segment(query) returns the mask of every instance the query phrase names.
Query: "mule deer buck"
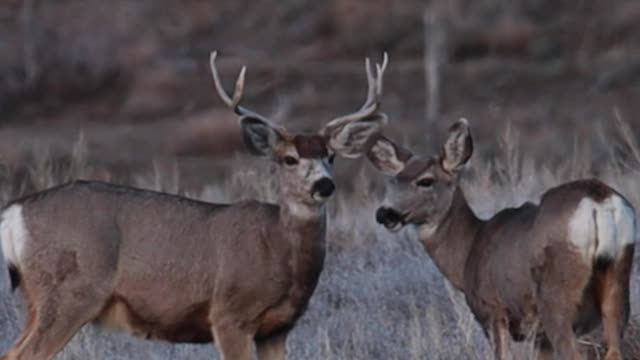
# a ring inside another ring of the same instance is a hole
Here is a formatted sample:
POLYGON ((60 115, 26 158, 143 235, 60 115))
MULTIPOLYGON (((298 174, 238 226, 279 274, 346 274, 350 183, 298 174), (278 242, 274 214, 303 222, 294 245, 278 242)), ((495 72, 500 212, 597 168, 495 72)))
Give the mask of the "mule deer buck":
POLYGON ((292 134, 240 105, 244 86, 245 68, 240 72, 232 98, 225 92, 215 66, 216 52, 210 57, 212 74, 219 97, 239 116, 245 143, 254 154, 269 158, 279 166, 280 193, 278 205, 249 201, 230 204, 212 204, 172 195, 105 183, 76 181, 13 201, 3 210, 0 231, 2 250, 14 281, 19 280, 28 308, 26 326, 19 339, 1 360, 36 360, 52 358, 86 322, 94 322, 124 330, 142 338, 197 343, 213 341, 224 360, 250 360, 255 347, 259 360, 284 359, 287 334, 304 311, 317 284, 325 256, 326 216, 325 204, 334 191, 332 165, 335 154, 354 158, 364 153, 371 135, 377 133, 387 118, 378 109, 387 56, 374 75, 367 59, 368 97, 357 112, 331 120, 317 134, 292 134))
POLYGON ((373 165, 382 172, 392 177, 384 203, 376 212, 376 221, 395 232, 407 224, 416 229, 420 241, 439 269, 453 285, 464 293, 470 308, 492 343, 497 360, 510 358, 509 336, 519 341, 530 335, 537 337, 541 357, 550 357, 555 353, 558 359, 569 360, 582 359, 577 347, 576 337, 590 331, 602 322, 608 349, 606 360, 620 359, 620 341, 629 316, 629 290, 636 229, 634 209, 622 195, 598 180, 583 180, 566 183, 544 193, 539 204, 526 203, 520 207, 502 210, 488 220, 480 220, 471 209, 460 186, 460 175, 473 152, 473 144, 467 120, 462 119, 453 125, 439 155, 428 157, 417 156, 386 138, 380 136, 367 154, 373 165))

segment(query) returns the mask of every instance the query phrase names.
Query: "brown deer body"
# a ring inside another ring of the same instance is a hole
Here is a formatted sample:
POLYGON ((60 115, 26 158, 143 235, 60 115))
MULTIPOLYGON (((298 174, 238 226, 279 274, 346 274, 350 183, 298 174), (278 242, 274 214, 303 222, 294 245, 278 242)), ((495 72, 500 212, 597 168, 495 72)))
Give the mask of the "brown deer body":
POLYGON ((244 84, 244 68, 238 79, 233 98, 224 92, 214 64, 215 52, 211 58, 211 68, 219 95, 240 117, 245 142, 255 154, 267 157, 278 163, 280 191, 278 205, 249 201, 225 205, 207 203, 167 194, 98 182, 73 182, 14 201, 3 210, 0 226, 1 248, 14 280, 20 280, 28 310, 26 327, 13 347, 0 360, 50 360, 86 322, 94 322, 126 330, 137 336, 174 342, 214 342, 223 360, 250 360, 255 342, 259 360, 284 359, 287 333, 303 313, 318 281, 324 263, 326 227, 326 202, 333 192, 332 167, 334 154, 354 157, 361 154, 370 136, 378 131, 385 118, 377 109, 385 64, 378 67, 377 79, 373 76, 367 63, 369 90, 367 101, 358 112, 332 120, 318 134, 292 135, 262 117, 239 106, 244 84))
POLYGON ((636 232, 635 211, 624 197, 598 180, 584 180, 567 183, 547 191, 538 205, 527 203, 518 208, 506 209, 487 220, 480 220, 470 208, 459 185, 460 173, 472 154, 473 145, 467 122, 463 119, 454 125, 440 155, 429 158, 418 157, 383 137, 377 140, 367 155, 378 169, 393 177, 384 204, 376 213, 377 221, 395 231, 408 224, 416 227, 420 241, 447 279, 465 294, 468 305, 491 340, 498 360, 510 358, 509 335, 517 341, 536 334, 542 347, 540 355, 549 356, 554 351, 558 359, 583 359, 577 348, 576 336, 588 332, 602 322, 608 347, 607 360, 620 359, 620 340, 629 315, 629 284, 636 232))

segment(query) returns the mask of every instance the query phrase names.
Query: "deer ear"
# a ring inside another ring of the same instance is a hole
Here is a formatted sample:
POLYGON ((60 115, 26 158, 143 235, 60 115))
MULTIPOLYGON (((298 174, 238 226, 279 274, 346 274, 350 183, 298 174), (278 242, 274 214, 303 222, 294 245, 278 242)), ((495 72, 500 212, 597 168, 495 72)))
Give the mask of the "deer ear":
POLYGON ((240 120, 244 142, 248 147, 251 152, 255 155, 264 156, 271 156, 275 145, 282 140, 282 135, 277 129, 267 122, 257 117, 247 116, 243 116, 240 120))
POLYGON ((449 128, 449 135, 443 147, 441 164, 444 170, 451 173, 457 172, 463 168, 470 158, 473 152, 473 143, 468 122, 465 118, 461 118, 449 128))
POLYGON ((381 136, 376 141, 370 148, 367 153, 367 156, 375 168, 387 175, 394 176, 401 172, 404 169, 406 160, 412 156, 408 151, 400 148, 390 140, 381 136))
POLYGON ((337 153, 341 156, 348 158, 357 158, 363 155, 370 146, 372 139, 379 133, 381 128, 386 122, 387 118, 385 114, 381 113, 377 113, 362 120, 348 123, 332 131, 329 135, 328 145, 337 153))

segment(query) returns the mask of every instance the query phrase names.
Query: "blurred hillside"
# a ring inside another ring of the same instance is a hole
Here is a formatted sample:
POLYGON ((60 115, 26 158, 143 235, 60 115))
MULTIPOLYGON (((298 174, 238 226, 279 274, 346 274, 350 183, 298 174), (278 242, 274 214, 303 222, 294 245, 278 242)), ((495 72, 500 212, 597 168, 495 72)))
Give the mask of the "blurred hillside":
POLYGON ((208 0, 110 0, 6 0, 0 7, 0 151, 5 161, 19 164, 34 146, 62 152, 68 150, 82 128, 93 160, 113 166, 128 161, 148 162, 151 157, 163 152, 197 155, 226 153, 241 146, 233 116, 223 109, 212 88, 207 62, 209 51, 218 49, 224 79, 229 88, 241 65, 249 65, 245 104, 298 129, 313 129, 337 115, 358 107, 364 96, 365 83, 361 60, 366 56, 379 57, 384 50, 389 52, 392 60, 385 81, 384 109, 391 117, 391 132, 414 144, 439 138, 439 131, 459 115, 471 118, 480 147, 490 154, 498 143, 496 137, 508 122, 525 134, 521 139, 525 150, 540 153, 545 160, 562 158, 568 147, 585 146, 596 155, 607 152, 608 143, 598 140, 617 116, 635 125, 640 113, 640 10, 640 2, 631 0, 538 0, 490 1, 294 0, 208 0), (431 66, 432 96, 430 105, 425 72, 431 66), (425 48, 434 50, 425 64, 425 48), (429 112, 434 121, 426 121, 429 112))

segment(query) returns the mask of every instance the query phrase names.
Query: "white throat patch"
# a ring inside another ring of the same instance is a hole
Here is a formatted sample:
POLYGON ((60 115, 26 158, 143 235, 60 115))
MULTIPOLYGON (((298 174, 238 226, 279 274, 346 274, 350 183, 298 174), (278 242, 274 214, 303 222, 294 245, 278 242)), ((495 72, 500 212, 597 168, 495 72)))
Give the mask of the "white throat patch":
POLYGON ((325 209, 325 205, 315 206, 311 206, 303 204, 295 203, 290 204, 284 204, 287 208, 289 212, 293 217, 304 220, 309 220, 318 218, 324 215, 325 209))
POLYGON ((424 224, 417 227, 418 232, 418 236, 422 239, 426 239, 430 238, 435 234, 438 229, 438 224, 424 224))

